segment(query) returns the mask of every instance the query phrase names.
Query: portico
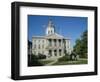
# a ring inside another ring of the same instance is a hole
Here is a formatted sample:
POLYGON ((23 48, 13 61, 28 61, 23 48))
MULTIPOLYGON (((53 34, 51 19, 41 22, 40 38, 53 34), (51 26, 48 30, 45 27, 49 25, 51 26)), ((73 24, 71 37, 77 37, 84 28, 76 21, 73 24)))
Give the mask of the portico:
POLYGON ((48 51, 48 58, 50 58, 54 57, 52 58, 56 57, 60 57, 64 55, 64 47, 65 43, 64 45, 64 39, 60 37, 58 39, 56 35, 56 38, 51 37, 53 38, 51 38, 48 36, 49 39, 47 39, 47 44, 48 42, 46 50, 47 48, 48 51))

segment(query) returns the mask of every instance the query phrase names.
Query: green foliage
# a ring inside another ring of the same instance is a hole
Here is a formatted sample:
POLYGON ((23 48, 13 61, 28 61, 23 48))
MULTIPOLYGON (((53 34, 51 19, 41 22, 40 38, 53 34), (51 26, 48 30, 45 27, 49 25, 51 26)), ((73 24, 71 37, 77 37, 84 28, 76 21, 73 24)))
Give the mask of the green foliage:
POLYGON ((85 33, 84 31, 81 37, 81 38, 76 40, 76 46, 75 44, 73 51, 74 49, 74 52, 78 54, 81 58, 87 58, 87 41, 88 43, 87 39, 88 41, 87 36, 87 31, 85 31, 85 33))
POLYGON ((89 62, 86 60, 79 60, 77 61, 59 61, 53 64, 54 65, 74 65, 83 64, 87 64, 89 62))
POLYGON ((45 65, 49 63, 53 62, 53 60, 42 60, 44 61, 39 61, 44 65, 45 65))
POLYGON ((39 54, 38 57, 40 59, 46 59, 46 56, 42 54, 39 54))
POLYGON ((42 66, 43 64, 39 62, 39 60, 37 56, 33 54, 32 55, 28 55, 28 66, 42 66))

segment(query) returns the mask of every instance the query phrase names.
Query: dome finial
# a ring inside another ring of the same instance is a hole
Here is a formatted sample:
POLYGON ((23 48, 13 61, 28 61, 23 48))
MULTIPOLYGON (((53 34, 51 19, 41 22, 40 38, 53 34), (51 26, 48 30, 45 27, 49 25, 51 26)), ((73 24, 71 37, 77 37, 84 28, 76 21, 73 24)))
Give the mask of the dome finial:
POLYGON ((53 23, 51 17, 49 17, 48 27, 49 25, 49 27, 53 27, 53 23))

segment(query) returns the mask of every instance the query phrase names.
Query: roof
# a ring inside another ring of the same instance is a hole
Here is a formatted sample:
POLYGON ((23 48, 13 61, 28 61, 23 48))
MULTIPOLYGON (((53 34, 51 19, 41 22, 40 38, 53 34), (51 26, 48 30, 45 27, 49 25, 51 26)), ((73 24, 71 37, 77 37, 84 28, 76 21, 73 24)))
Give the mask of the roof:
POLYGON ((34 38, 37 39, 35 38, 40 39, 65 39, 69 40, 63 36, 56 33, 55 33, 53 34, 52 34, 44 36, 35 36, 31 37, 34 38))
POLYGON ((48 35, 45 36, 45 38, 46 38, 49 39, 47 38, 56 39, 63 39, 64 37, 56 33, 48 35))

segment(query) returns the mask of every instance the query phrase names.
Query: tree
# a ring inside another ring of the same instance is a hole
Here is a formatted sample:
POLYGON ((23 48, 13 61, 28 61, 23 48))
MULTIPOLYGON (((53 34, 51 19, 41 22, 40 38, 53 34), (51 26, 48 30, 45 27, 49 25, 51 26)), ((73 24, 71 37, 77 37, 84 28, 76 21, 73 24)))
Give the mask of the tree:
POLYGON ((76 54, 81 54, 81 40, 79 39, 76 40, 76 45, 74 47, 74 52, 78 53, 76 54))
POLYGON ((87 31, 85 31, 84 33, 83 31, 81 38, 76 40, 76 43, 73 50, 74 50, 74 52, 78 54, 80 57, 85 58, 87 57, 87 41, 88 43, 87 38, 87 31))
POLYGON ((85 51, 82 53, 87 53, 87 39, 88 41, 87 36, 87 31, 85 31, 81 37, 82 37, 82 49, 85 51))

